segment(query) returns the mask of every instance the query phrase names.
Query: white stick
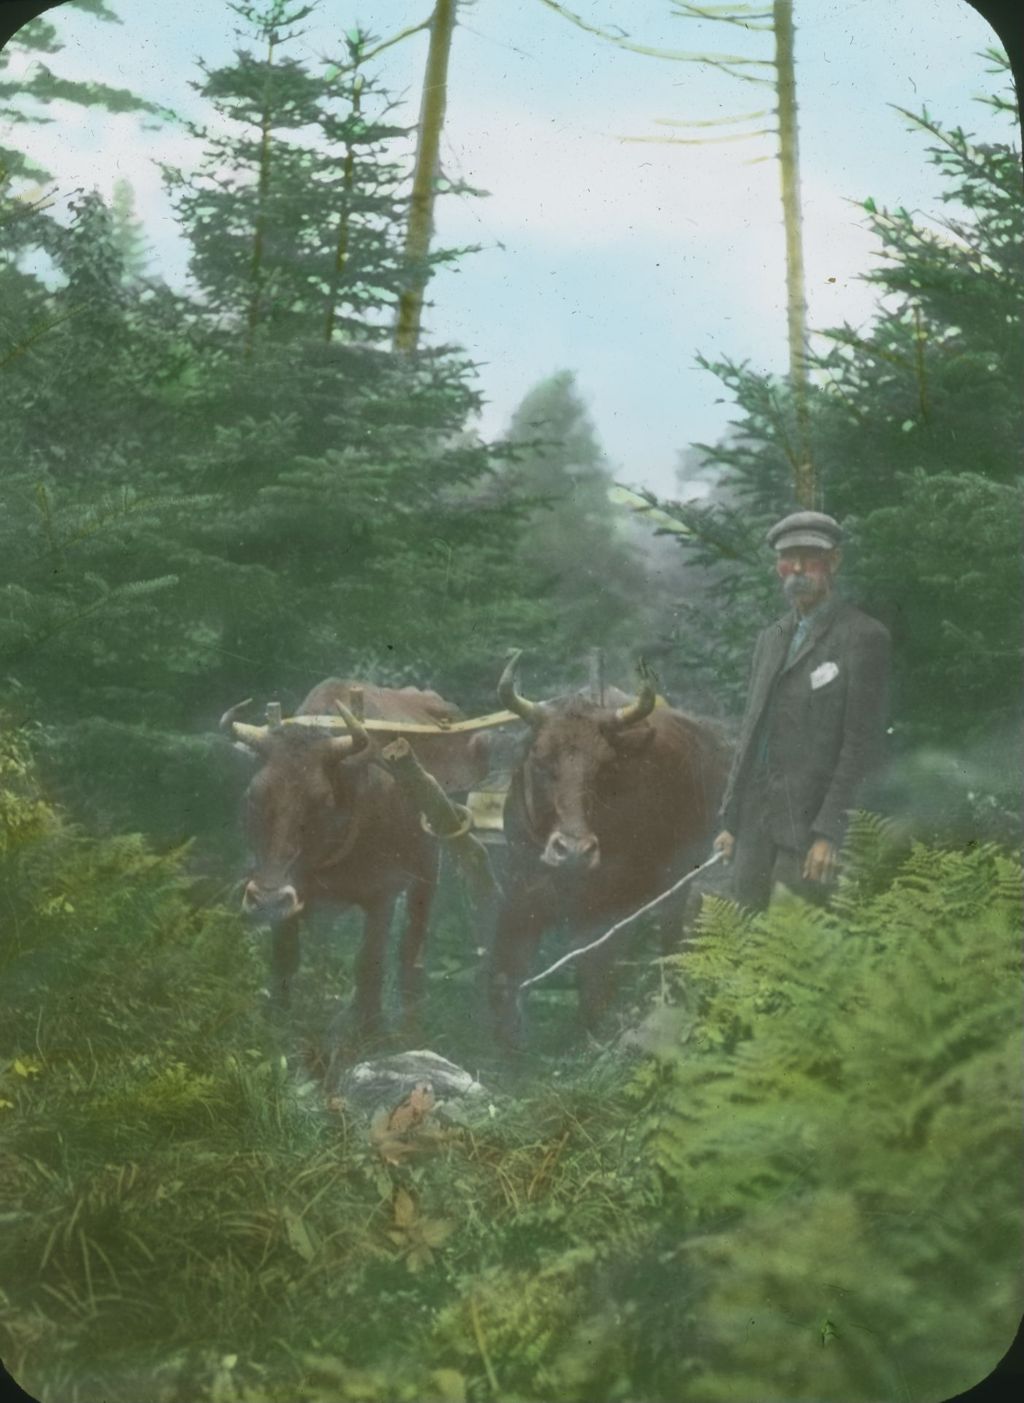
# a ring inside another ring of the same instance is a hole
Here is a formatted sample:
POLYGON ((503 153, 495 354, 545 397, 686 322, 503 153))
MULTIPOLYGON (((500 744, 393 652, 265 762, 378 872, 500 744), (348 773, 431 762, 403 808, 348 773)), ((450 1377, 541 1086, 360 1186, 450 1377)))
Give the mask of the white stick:
POLYGON ((665 891, 648 903, 619 921, 597 939, 585 946, 572 950, 538 975, 524 981, 519 986, 520 993, 529 987, 538 983, 568 963, 592 951, 602 945, 620 930, 634 921, 644 914, 651 911, 667 900, 698 875, 720 861, 725 855, 721 852, 715 852, 712 856, 665 891))

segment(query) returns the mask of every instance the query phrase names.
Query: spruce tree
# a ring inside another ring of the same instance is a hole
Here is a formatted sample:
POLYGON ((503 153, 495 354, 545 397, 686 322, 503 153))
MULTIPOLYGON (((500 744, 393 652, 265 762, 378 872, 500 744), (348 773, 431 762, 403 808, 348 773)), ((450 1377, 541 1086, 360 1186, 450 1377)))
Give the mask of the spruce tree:
POLYGON ((501 479, 507 497, 532 504, 530 519, 516 558, 524 578, 549 597, 558 619, 558 653, 570 671, 590 647, 608 648, 614 670, 626 673, 629 647, 643 630, 638 624, 647 598, 647 580, 632 543, 621 530, 607 496, 611 481, 609 468, 572 372, 563 370, 532 387, 513 414, 507 436, 516 453, 501 479))
POLYGON ((149 252, 143 227, 136 210, 135 193, 130 181, 120 178, 114 184, 110 208, 113 235, 121 260, 124 278, 128 280, 140 280, 145 276, 149 263, 149 252))
POLYGON ((191 245, 190 269, 210 312, 218 317, 224 330, 240 338, 251 356, 258 338, 286 327, 301 308, 301 282, 295 267, 295 251, 302 247, 310 215, 308 193, 314 186, 316 152, 294 140, 295 133, 316 123, 320 87, 300 61, 281 52, 301 35, 300 25, 316 7, 275 0, 263 5, 239 4, 229 7, 248 27, 238 34, 254 45, 237 49, 234 64, 212 70, 200 60, 203 81, 192 85, 205 97, 228 130, 223 133, 190 123, 190 131, 204 142, 204 163, 196 174, 166 169, 166 178, 191 245))

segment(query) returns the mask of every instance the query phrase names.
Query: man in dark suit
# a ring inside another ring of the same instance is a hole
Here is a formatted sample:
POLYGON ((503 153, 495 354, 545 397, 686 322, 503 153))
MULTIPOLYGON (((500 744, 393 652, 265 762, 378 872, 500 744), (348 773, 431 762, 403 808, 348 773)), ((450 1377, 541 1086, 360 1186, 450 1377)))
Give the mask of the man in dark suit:
POLYGON ((756 643, 746 710, 721 810, 722 829, 713 846, 734 861, 734 892, 739 903, 759 910, 767 905, 777 881, 813 902, 827 901, 848 811, 855 806, 863 782, 881 762, 886 724, 890 637, 883 625, 840 599, 832 587, 841 559, 842 528, 830 517, 818 512, 796 512, 774 525, 767 536, 776 553, 776 569, 792 611, 763 630, 756 643))

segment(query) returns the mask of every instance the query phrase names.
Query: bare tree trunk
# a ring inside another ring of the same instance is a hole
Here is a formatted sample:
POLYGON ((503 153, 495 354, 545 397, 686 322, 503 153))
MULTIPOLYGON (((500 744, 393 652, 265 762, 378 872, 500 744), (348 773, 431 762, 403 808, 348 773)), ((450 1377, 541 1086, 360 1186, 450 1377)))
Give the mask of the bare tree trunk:
POLYGON ((433 230, 433 212, 440 143, 445 111, 448 64, 458 0, 437 0, 432 21, 418 132, 418 142, 404 257, 412 270, 413 283, 400 296, 393 343, 395 351, 414 352, 419 341, 424 293, 427 280, 426 264, 433 230))
POLYGON ((773 0, 773 20, 778 101, 781 184, 786 248, 787 312, 790 381, 794 398, 797 424, 797 460, 794 476, 795 497, 801 506, 814 508, 817 490, 815 470, 811 459, 808 428, 807 324, 799 170, 799 154, 794 49, 793 0, 773 0))

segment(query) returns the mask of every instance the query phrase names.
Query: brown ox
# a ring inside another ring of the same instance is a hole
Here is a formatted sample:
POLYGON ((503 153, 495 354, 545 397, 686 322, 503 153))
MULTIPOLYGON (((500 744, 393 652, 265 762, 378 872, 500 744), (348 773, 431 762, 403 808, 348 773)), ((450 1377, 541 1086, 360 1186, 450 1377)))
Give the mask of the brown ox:
MULTIPOLYGON (((538 705, 516 694, 517 653, 506 667, 497 692, 503 705, 524 719, 530 727, 522 759, 514 771, 505 807, 504 827, 508 849, 506 896, 498 916, 491 961, 490 994, 500 1039, 511 1044, 521 1039, 516 993, 545 930, 565 921, 573 945, 586 943, 666 889, 705 858, 728 768, 727 748, 714 728, 667 707, 657 706, 653 680, 644 672, 641 692, 632 702, 619 692, 623 706, 602 706, 582 697, 538 705)), ((592 1026, 608 1000, 614 940, 578 961, 580 1010, 586 1026, 592 1026)))
MULTIPOLYGON (((363 943, 356 966, 353 1010, 360 1033, 372 1032, 380 1023, 384 956, 394 908, 400 893, 406 895, 407 921, 400 947, 399 986, 404 1016, 412 1022, 423 993, 423 947, 437 875, 437 844, 422 827, 420 816, 390 775, 374 759, 378 746, 394 736, 376 730, 373 738, 348 709, 354 687, 362 689, 365 718, 422 723, 459 720, 462 714, 435 693, 411 688, 392 690, 330 678, 309 692, 296 715, 328 715, 340 712, 347 724, 348 736, 303 725, 250 726, 234 718, 245 702, 225 713, 221 726, 262 761, 245 798, 246 827, 254 861, 243 895, 243 913, 272 927, 271 1006, 285 1008, 300 958, 299 933, 302 914, 320 907, 340 908, 355 904, 365 912, 363 943)), ((481 736, 413 736, 411 744, 423 764, 450 793, 468 789, 486 770, 481 736)))

